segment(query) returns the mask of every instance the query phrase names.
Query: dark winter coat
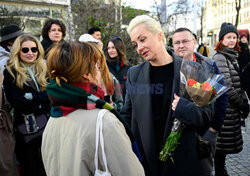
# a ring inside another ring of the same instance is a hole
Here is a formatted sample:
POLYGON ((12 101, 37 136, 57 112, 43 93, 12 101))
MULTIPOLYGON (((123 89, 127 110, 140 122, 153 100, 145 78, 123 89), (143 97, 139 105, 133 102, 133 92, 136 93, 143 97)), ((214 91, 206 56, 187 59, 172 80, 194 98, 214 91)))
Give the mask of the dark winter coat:
POLYGON ((241 53, 240 51, 239 54, 238 62, 240 70, 242 71, 246 65, 250 62, 250 52, 248 46, 248 44, 246 43, 239 42, 239 45, 241 49, 241 53))
POLYGON ((224 120, 224 125, 221 132, 218 136, 217 140, 216 151, 217 152, 224 154, 238 153, 242 150, 243 140, 242 141, 241 126, 240 109, 243 104, 242 93, 241 87, 240 78, 238 73, 231 62, 232 62, 238 65, 237 58, 238 60, 238 52, 232 49, 226 48, 228 47, 223 47, 223 49, 219 51, 215 54, 213 58, 216 62, 217 65, 221 73, 224 74, 224 78, 226 86, 230 88, 228 92, 229 96, 228 101, 228 106, 226 112, 226 116, 224 120))
MULTIPOLYGON (((32 81, 29 82, 29 85, 24 85, 23 89, 20 89, 16 84, 13 77, 10 74, 6 68, 4 71, 4 79, 3 84, 7 99, 14 110, 14 128, 17 124, 24 123, 24 120, 22 114, 26 114, 25 115, 33 113, 37 114, 44 113, 49 113, 49 100, 46 91, 44 91, 38 92, 35 88, 34 82, 32 81), (29 100, 24 97, 25 93, 32 93, 33 99, 29 100)), ((14 74, 16 74, 15 71, 14 74)))
POLYGON ((242 74, 242 78, 243 78, 245 82, 244 83, 244 88, 249 98, 250 98, 250 61, 245 67, 243 70, 242 74))
MULTIPOLYGON (((180 143, 174 153, 173 157, 174 163, 169 160, 167 162, 159 164, 158 160, 159 154, 157 151, 155 142, 156 138, 154 132, 154 118, 152 112, 152 103, 150 91, 146 91, 148 87, 145 87, 145 93, 137 93, 134 89, 137 85, 141 89, 137 91, 142 91, 141 87, 150 85, 150 62, 145 62, 137 66, 131 67, 128 71, 127 88, 127 92, 124 106, 121 113, 131 126, 132 130, 137 142, 138 142, 140 151, 143 157, 143 165, 147 176, 161 176, 165 175, 172 176, 195 176, 199 175, 198 167, 200 163, 198 157, 196 132, 197 128, 208 124, 212 120, 213 114, 213 105, 209 105, 202 107, 198 107, 193 103, 184 98, 181 97, 175 111, 172 111, 171 106, 167 107, 168 115, 166 121, 163 141, 165 141, 170 134, 174 118, 176 118, 186 125, 186 127, 179 141, 180 143)), ((174 74, 171 96, 171 102, 173 101, 174 93, 179 93, 180 81, 180 71, 182 59, 181 59, 172 52, 169 51, 173 58, 174 74)))
POLYGON ((110 72, 115 76, 121 85, 122 90, 123 100, 125 100, 126 90, 126 84, 127 76, 127 72, 130 67, 130 65, 122 64, 124 63, 119 63, 120 67, 121 68, 117 71, 115 67, 116 67, 116 64, 113 64, 117 62, 107 62, 108 67, 110 72))
POLYGON ((0 171, 1 175, 6 176, 17 176, 17 169, 16 162, 14 158, 15 140, 13 126, 13 122, 12 124, 13 119, 9 112, 10 110, 10 108, 8 104, 5 104, 0 107, 0 171))
POLYGON ((43 39, 41 42, 42 45, 45 53, 45 60, 46 58, 48 53, 52 47, 53 46, 53 42, 49 39, 43 39))

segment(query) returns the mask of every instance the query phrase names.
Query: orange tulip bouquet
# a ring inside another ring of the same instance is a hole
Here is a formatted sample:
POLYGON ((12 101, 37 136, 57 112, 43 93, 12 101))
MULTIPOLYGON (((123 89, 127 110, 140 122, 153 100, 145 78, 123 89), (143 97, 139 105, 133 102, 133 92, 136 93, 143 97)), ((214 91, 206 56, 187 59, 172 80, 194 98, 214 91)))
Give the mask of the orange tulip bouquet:
MULTIPOLYGON (((228 88, 222 84, 222 80, 223 76, 222 74, 215 74, 214 68, 212 65, 206 64, 200 65, 202 64, 185 59, 182 62, 180 74, 180 79, 181 83, 180 88, 180 96, 190 100, 197 106, 201 107, 209 104, 214 101, 228 90, 228 88)), ((172 156, 174 151, 177 147, 179 143, 178 141, 181 136, 182 132, 185 127, 179 120, 175 119, 174 120, 171 132, 167 139, 159 157, 161 161, 166 161, 169 157, 173 163, 174 161, 172 156)))

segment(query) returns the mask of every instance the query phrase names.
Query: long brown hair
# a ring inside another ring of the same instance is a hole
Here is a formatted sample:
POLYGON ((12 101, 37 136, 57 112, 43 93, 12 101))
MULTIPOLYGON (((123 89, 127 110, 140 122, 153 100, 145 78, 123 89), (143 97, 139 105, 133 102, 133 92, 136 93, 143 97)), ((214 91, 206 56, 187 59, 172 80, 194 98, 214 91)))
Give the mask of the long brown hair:
MULTIPOLYGON (((226 35, 224 35, 221 40, 217 43, 215 50, 218 51, 218 50, 222 50, 222 47, 227 47, 223 44, 224 36, 226 35)), ((236 44, 234 48, 233 49, 239 52, 241 52, 241 50, 239 44, 238 37, 236 43, 236 44)))
MULTIPOLYGON (((115 37, 108 40, 106 48, 108 47, 109 42, 112 42, 114 45, 115 49, 116 49, 118 54, 117 59, 117 61, 121 61, 125 64, 127 64, 126 49, 125 45, 121 38, 118 36, 115 37)), ((106 49, 106 51, 107 59, 110 63, 112 60, 109 55, 108 53, 108 49, 106 49)))
POLYGON ((82 43, 74 42, 70 43, 63 41, 55 45, 48 54, 47 61, 48 70, 50 78, 55 79, 60 86, 60 79, 71 83, 81 82, 84 74, 90 73, 94 78, 96 75, 96 64, 99 64, 102 76, 103 82, 106 88, 108 94, 113 94, 113 83, 108 68, 106 64, 105 57, 102 51, 97 45, 89 43, 82 43))

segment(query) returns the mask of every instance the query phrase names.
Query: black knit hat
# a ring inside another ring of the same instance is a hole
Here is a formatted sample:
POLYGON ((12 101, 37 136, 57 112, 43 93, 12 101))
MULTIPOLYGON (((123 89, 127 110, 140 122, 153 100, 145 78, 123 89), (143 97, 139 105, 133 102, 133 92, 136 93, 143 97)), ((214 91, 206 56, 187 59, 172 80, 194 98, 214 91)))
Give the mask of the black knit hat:
POLYGON ((10 40, 19 36, 20 35, 24 34, 24 33, 18 25, 12 24, 10 25, 9 25, 5 27, 0 30, 0 42, 1 42, 5 41, 10 40))
POLYGON ((237 30, 234 25, 230 24, 232 23, 226 23, 225 21, 221 26, 221 28, 219 34, 219 42, 221 40, 224 35, 230 32, 232 32, 236 33, 237 37, 239 37, 238 31, 237 30))

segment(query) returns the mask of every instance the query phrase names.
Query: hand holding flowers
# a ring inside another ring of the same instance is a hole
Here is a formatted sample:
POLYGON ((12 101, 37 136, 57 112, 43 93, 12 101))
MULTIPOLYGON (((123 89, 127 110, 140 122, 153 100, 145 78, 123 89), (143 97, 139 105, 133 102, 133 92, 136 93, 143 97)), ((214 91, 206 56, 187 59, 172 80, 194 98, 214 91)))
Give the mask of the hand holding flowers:
MULTIPOLYGON (((212 66, 199 64, 199 63, 184 59, 182 63, 180 74, 180 78, 181 82, 179 95, 193 102, 197 106, 201 107, 207 105, 215 100, 229 89, 220 82, 223 77, 223 74, 216 74, 212 66)), ((169 135, 161 152, 159 158, 162 161, 166 161, 169 157, 173 163, 174 162, 173 157, 175 149, 178 147, 179 142, 178 142, 181 136, 182 132, 185 127, 186 126, 177 119, 174 119, 172 129, 170 135, 169 135)), ((173 109, 175 112, 179 99, 178 95, 174 95, 174 100, 172 104, 172 111, 173 109)))
POLYGON ((172 103, 172 109, 174 112, 179 101, 180 97, 175 94, 174 95, 174 101, 172 103))

